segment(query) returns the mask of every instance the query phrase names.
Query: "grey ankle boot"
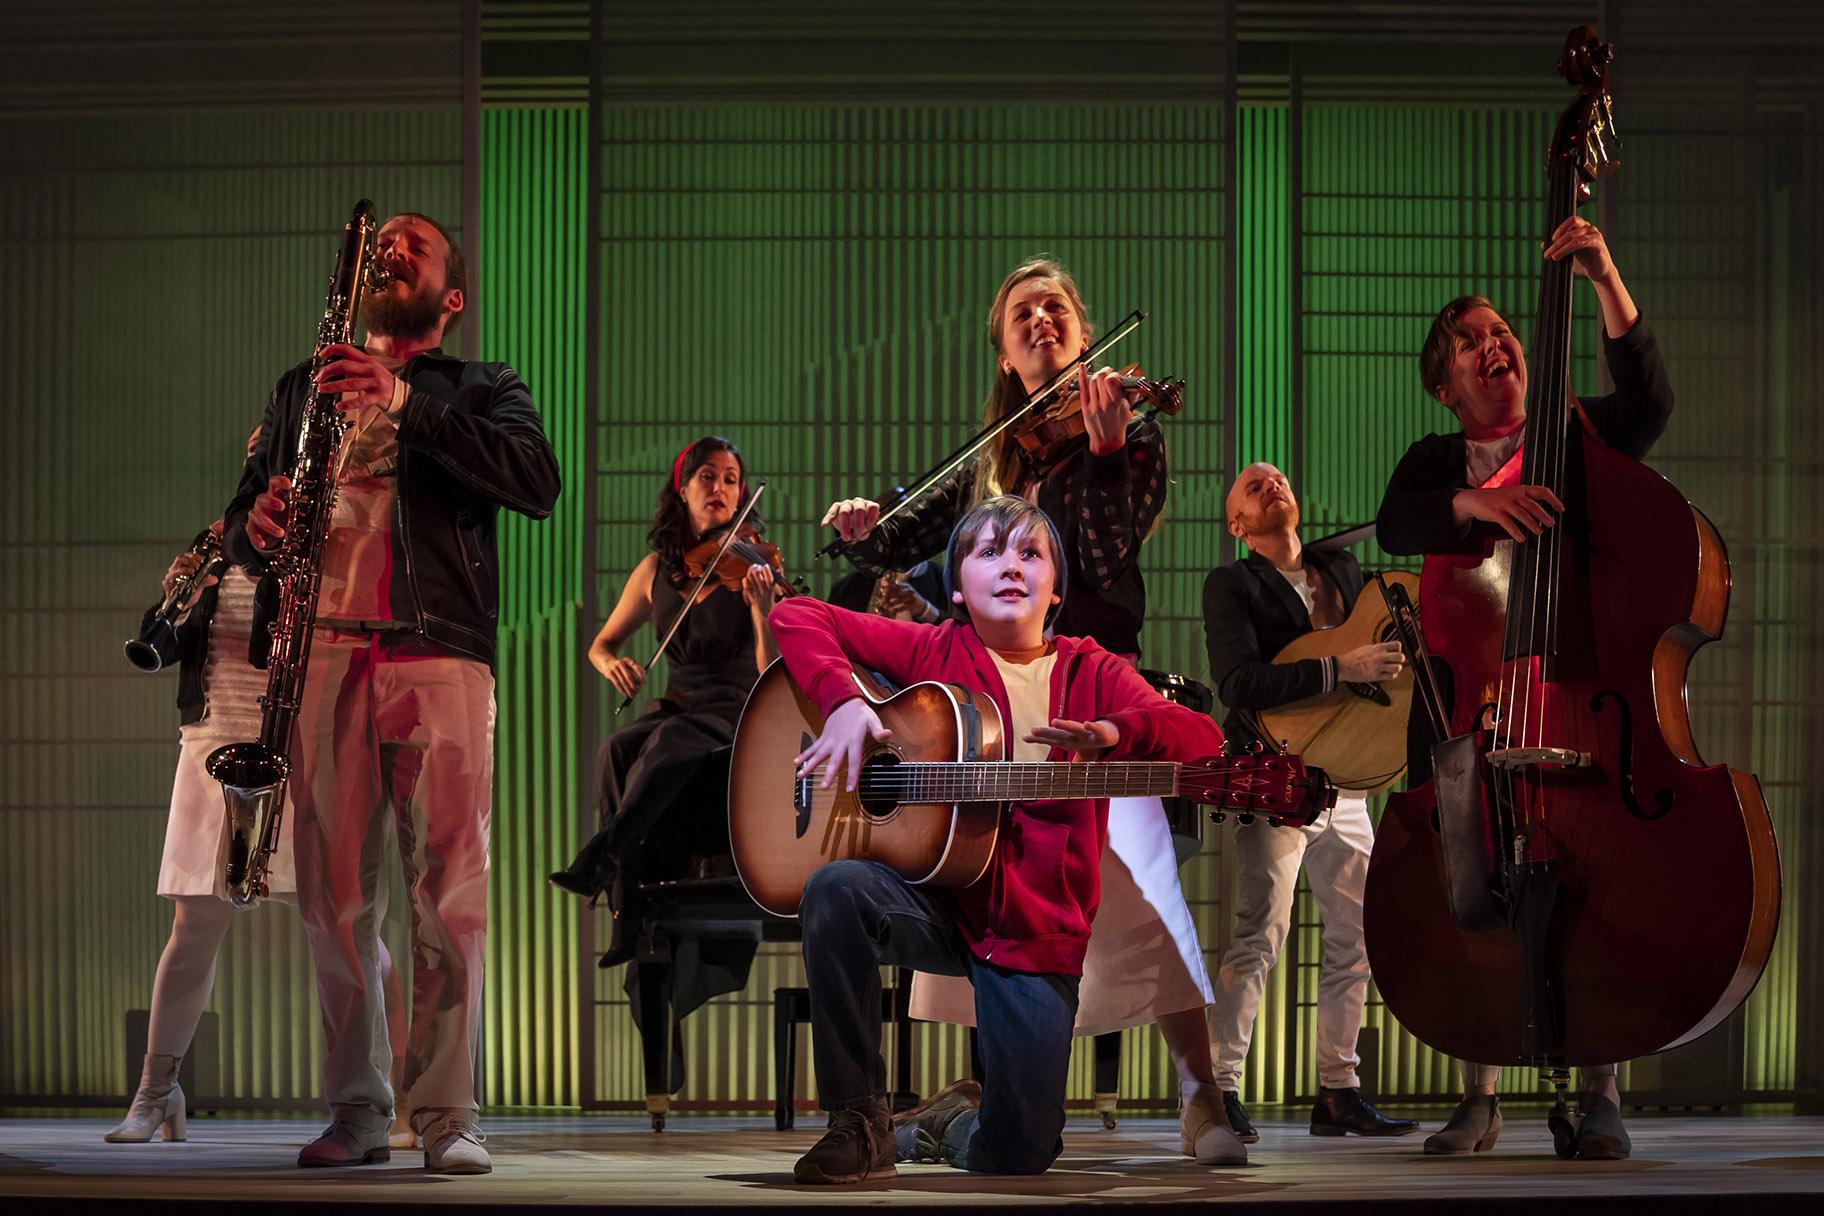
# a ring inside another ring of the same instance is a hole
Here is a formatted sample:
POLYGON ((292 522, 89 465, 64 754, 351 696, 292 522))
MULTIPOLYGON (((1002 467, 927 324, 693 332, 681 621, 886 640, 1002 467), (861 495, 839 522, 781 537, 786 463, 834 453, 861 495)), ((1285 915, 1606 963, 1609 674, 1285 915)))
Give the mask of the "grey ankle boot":
POLYGON ((104 1140, 111 1143, 143 1143, 151 1140, 153 1133, 161 1128, 165 1141, 182 1141, 187 1138, 185 1097, 177 1080, 182 1057, 149 1054, 145 1058, 141 1080, 125 1119, 104 1135, 104 1140))
POLYGON ((1504 1123, 1496 1095, 1472 1094, 1464 1097, 1444 1127, 1425 1141, 1424 1152, 1428 1154, 1457 1154, 1490 1151, 1494 1145, 1504 1123))

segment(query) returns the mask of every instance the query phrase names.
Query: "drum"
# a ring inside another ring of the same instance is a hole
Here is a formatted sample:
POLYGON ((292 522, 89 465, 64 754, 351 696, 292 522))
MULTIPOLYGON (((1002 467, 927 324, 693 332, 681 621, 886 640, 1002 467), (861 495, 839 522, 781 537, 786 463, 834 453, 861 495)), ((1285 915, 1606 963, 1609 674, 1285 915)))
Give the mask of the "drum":
MULTIPOLYGON (((1174 848, 1180 866, 1201 850, 1203 827, 1206 817, 1204 808, 1186 799, 1169 797, 1162 800, 1173 837, 1174 848)), ((1204 683, 1172 672, 1141 668, 1138 673, 1166 699, 1206 715, 1212 714, 1215 702, 1213 691, 1204 683)))

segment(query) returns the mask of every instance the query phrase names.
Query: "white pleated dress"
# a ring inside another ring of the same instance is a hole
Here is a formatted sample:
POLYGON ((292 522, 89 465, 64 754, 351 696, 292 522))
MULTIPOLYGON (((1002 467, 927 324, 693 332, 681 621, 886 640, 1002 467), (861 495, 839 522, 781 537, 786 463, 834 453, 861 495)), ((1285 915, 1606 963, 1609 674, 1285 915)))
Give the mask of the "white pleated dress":
MULTIPOLYGON (((1152 1023, 1163 1014, 1206 1007, 1212 1001, 1212 988, 1196 929, 1182 891, 1171 833, 1160 798, 1111 798, 1109 806, 1109 841, 1100 861, 1101 897, 1086 955, 1074 1034, 1094 1035, 1152 1023)), ((914 1019, 974 1026, 973 988, 966 978, 915 973, 909 1010, 914 1019)), ((1043 681, 1035 704, 1030 689, 996 656, 1009 695, 1015 760, 1045 759, 1047 749, 1021 741, 1032 719, 1050 720, 1043 681)))
MULTIPOLYGON (((226 816, 221 786, 206 772, 206 758, 222 744, 258 738, 261 726, 260 696, 266 691, 267 675, 247 662, 256 581, 235 566, 222 579, 216 611, 210 623, 208 651, 203 670, 204 717, 180 729, 180 746, 157 889, 160 896, 225 895, 226 816)), ((280 820, 280 846, 269 870, 269 892, 275 897, 295 901, 294 851, 291 843, 294 820, 288 798, 280 820)))

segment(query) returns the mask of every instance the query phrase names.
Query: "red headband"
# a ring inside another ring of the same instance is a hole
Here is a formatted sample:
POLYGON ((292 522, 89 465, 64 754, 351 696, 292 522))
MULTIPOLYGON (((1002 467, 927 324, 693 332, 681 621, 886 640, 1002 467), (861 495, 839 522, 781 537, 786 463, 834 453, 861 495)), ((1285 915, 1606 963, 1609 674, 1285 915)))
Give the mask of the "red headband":
MULTIPOLYGON (((675 492, 682 496, 682 482, 685 462, 690 453, 701 441, 699 440, 686 445, 679 453, 674 462, 672 473, 672 481, 675 492)), ((745 472, 743 467, 739 484, 741 495, 745 497, 745 472)))

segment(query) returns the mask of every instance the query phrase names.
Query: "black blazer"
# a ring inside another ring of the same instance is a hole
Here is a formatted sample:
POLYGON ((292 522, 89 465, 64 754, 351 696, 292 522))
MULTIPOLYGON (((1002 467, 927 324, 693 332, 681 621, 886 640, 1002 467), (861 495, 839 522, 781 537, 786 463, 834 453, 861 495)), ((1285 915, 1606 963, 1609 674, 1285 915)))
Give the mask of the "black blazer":
MULTIPOLYGON (((1203 591, 1203 614, 1213 687, 1227 712, 1223 724, 1225 735, 1241 744, 1258 738, 1240 711, 1264 709, 1324 693, 1327 665, 1317 658, 1275 665, 1271 658, 1293 639, 1312 630, 1311 618, 1300 596, 1264 556, 1252 555, 1209 571, 1203 591)), ((1365 582, 1358 561, 1345 550, 1305 547, 1304 561, 1327 575, 1339 589, 1345 615, 1352 610, 1365 582)))

